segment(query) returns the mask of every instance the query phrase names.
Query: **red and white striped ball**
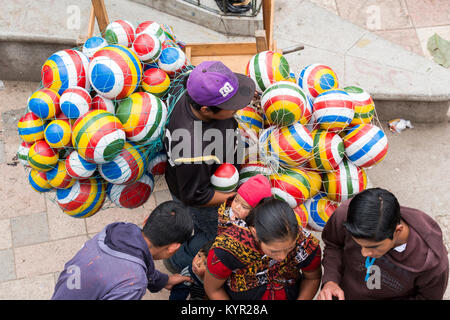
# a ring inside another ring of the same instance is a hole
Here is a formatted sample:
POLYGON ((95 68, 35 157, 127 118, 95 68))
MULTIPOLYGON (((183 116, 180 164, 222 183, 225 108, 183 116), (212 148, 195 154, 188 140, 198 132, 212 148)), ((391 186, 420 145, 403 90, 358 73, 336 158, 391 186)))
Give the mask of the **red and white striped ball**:
POLYGON ((79 179, 83 179, 91 177, 97 169, 97 165, 93 163, 88 162, 81 157, 76 150, 72 151, 66 160, 66 171, 71 177, 79 179))
POLYGON ((164 32, 163 28, 161 28, 161 25, 154 21, 145 21, 141 23, 140 23, 136 29, 135 32, 136 35, 145 34, 155 35, 162 44, 166 39, 166 36, 164 32))
POLYGON ((104 110, 110 113, 115 114, 115 102, 100 95, 97 95, 92 99, 91 110, 104 110))
POLYGON ((309 161, 311 167, 318 170, 331 171, 337 168, 343 159, 345 151, 344 144, 341 137, 337 133, 329 132, 327 130, 317 129, 311 132, 314 148, 313 146, 312 156, 309 161))
POLYGON ((325 91, 315 98, 313 106, 314 119, 321 129, 325 129, 334 132, 340 132, 350 124, 354 117, 354 106, 353 101, 348 93, 341 89, 334 89, 325 91))
POLYGON ((384 159, 388 150, 388 143, 387 138, 381 128, 375 125, 365 123, 356 125, 346 130, 343 140, 345 147, 345 152, 349 160, 353 162, 356 166, 363 167, 369 167, 375 165, 384 159))
POLYGON ((158 60, 160 55, 162 51, 162 47, 161 43, 155 35, 144 33, 138 35, 135 39, 133 43, 132 48, 142 62, 150 63, 158 60))
POLYGON ((296 216, 297 221, 299 225, 303 228, 306 228, 308 225, 309 216, 308 218, 308 212, 304 204, 300 204, 300 205, 294 208, 293 210, 296 216))
POLYGON ((147 169, 148 172, 153 175, 162 175, 164 174, 167 167, 167 155, 165 151, 161 151, 157 153, 149 160, 149 161, 147 169))
POLYGON ((236 167, 229 163, 224 163, 219 166, 211 177, 211 183, 214 189, 218 191, 225 192, 232 192, 237 187, 239 180, 239 173, 236 167))
POLYGON ((79 87, 73 87, 65 90, 61 96, 60 100, 60 104, 61 110, 67 118, 72 119, 76 119, 88 112, 91 108, 92 99, 89 93, 86 89, 79 87))
POLYGON ((117 20, 110 23, 107 27, 105 31, 105 38, 109 45, 116 44, 122 45, 127 47, 131 47, 133 42, 135 38, 135 31, 134 27, 132 23, 126 20, 117 20))
POLYGON ((147 92, 152 94, 158 97, 162 97, 166 93, 169 88, 171 82, 168 74, 164 71, 158 68, 150 68, 145 70, 143 76, 141 87, 147 92))
POLYGON ((142 206, 148 199, 153 191, 154 187, 154 179, 152 175, 146 172, 139 180, 131 184, 126 185, 122 185, 108 184, 107 191, 109 198, 113 203, 119 207, 133 209, 142 206))

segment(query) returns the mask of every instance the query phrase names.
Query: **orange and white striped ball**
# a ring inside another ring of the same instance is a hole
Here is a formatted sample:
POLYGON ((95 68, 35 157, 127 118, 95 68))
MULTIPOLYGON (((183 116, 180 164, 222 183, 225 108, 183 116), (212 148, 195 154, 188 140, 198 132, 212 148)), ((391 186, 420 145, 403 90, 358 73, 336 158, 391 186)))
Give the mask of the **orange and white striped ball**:
POLYGON ((354 108, 352 99, 348 93, 341 89, 335 89, 333 90, 329 90, 322 93, 314 99, 313 109, 314 119, 321 129, 325 129, 334 132, 338 132, 344 129, 350 124, 354 117, 354 108))
POLYGON ((119 119, 112 114, 103 110, 92 110, 85 114, 74 123, 72 133, 72 144, 82 158, 89 162, 101 164, 111 161, 120 153, 125 143, 126 137, 122 124, 119 119))
POLYGON ((350 96, 354 103, 354 108, 355 112, 354 117, 350 125, 353 125, 365 123, 370 123, 374 117, 375 111, 375 104, 372 98, 369 93, 362 88, 358 86, 348 86, 343 89, 350 95, 350 96))
POLYGON ((274 174, 269 177, 270 182, 272 186, 272 195, 276 198, 283 200, 288 203, 291 208, 293 209, 301 204, 310 197, 311 183, 310 179, 304 169, 298 168, 291 168, 289 169, 280 169, 278 173, 274 174))
POLYGON ((31 95, 28 101, 28 106, 29 110, 39 117, 45 120, 52 119, 56 117, 61 111, 60 106, 60 95, 55 91, 47 88, 43 88, 36 91, 31 95))
POLYGON ((261 106, 264 111, 266 117, 269 124, 280 126, 288 126, 298 122, 305 125, 309 120, 305 117, 307 106, 306 96, 302 90, 297 84, 287 81, 281 81, 273 84, 265 90, 261 97, 261 106))
POLYGON ((51 121, 46 127, 44 134, 45 141, 53 148, 63 148, 67 147, 71 145, 71 141, 72 131, 71 124, 69 120, 60 119, 56 119, 51 121))
POLYGON ((149 198, 154 189, 154 177, 146 171, 141 178, 135 182, 127 185, 108 184, 107 189, 107 193, 109 198, 113 203, 119 207, 131 209, 139 207, 143 205, 149 198))
POLYGON ((318 170, 331 171, 337 168, 342 161, 345 154, 345 150, 344 143, 341 137, 336 133, 321 129, 317 129, 310 132, 313 140, 313 145, 312 156, 309 161, 311 167, 318 170))
POLYGON ((29 163, 32 168, 43 171, 48 171, 55 167, 59 159, 58 154, 55 150, 51 148, 49 144, 44 140, 40 140, 33 144, 29 151, 28 158, 29 163))
POLYGON ((305 228, 308 226, 309 215, 307 210, 304 204, 300 204, 300 205, 294 208, 293 210, 296 216, 297 221, 300 227, 305 228))
POLYGON ((260 93, 264 92, 266 89, 274 83, 281 81, 290 81, 290 70, 289 63, 283 55, 277 52, 269 51, 264 51, 259 53, 258 53, 251 58, 246 67, 245 74, 255 81, 256 86, 256 90, 260 93))
POLYGON ((86 89, 79 87, 73 87, 65 90, 61 96, 60 100, 61 110, 69 119, 76 119, 80 117, 86 113, 91 109, 92 100, 90 94, 86 89))
POLYGON ((135 92, 126 99, 122 100, 119 104, 116 111, 116 115, 123 125, 123 129, 128 140, 139 143, 150 143, 159 139, 162 133, 162 129, 167 119, 167 108, 164 102, 159 98, 146 92, 135 92))
POLYGON ((46 172, 46 174, 48 181, 52 187, 60 189, 61 188, 66 188, 70 187, 75 183, 76 179, 75 179, 69 175, 66 169, 66 161, 64 160, 59 160, 56 166, 52 169, 50 171, 46 172))
POLYGON ((326 65, 317 63, 309 65, 302 69, 299 75, 298 82, 299 85, 312 100, 313 100, 322 93, 326 91, 339 88, 339 83, 337 75, 333 69, 326 65))
POLYGON ((46 172, 37 170, 35 169, 31 169, 29 175, 29 183, 30 185, 33 189, 34 190, 38 192, 47 192, 53 189, 48 180, 46 174, 46 172))
POLYGON ((91 110, 104 110, 110 113, 115 114, 115 103, 112 99, 108 99, 98 94, 93 97, 91 106, 91 110))
POLYGON ((239 173, 236 167, 229 163, 224 163, 219 166, 211 177, 211 184, 215 190, 223 192, 231 192, 236 189, 239 181, 239 173))
POLYGON ((140 33, 135 39, 132 45, 132 48, 142 62, 150 63, 152 62, 156 62, 161 54, 163 48, 161 43, 159 39, 154 35, 146 33, 140 33))
POLYGON ((334 201, 339 202, 346 200, 367 188, 367 176, 365 170, 355 165, 350 161, 345 158, 343 160, 335 170, 324 173, 322 178, 323 180, 323 186, 328 198, 334 201))
POLYGON ((158 97, 162 97, 166 93, 169 88, 171 82, 168 74, 164 71, 158 68, 150 68, 145 70, 143 76, 141 87, 147 92, 152 94, 158 97))
POLYGON ((328 198, 326 193, 322 192, 304 202, 304 206, 308 212, 309 219, 308 224, 313 230, 318 231, 322 231, 325 225, 338 206, 338 203, 333 201, 328 198))
POLYGON ((375 125, 365 123, 353 126, 346 131, 343 137, 343 142, 345 146, 345 153, 350 161, 352 161, 356 166, 365 167, 369 167, 375 165, 380 162, 386 157, 388 149, 388 141, 386 136, 382 129, 375 125))
POLYGON ((286 127, 279 128, 275 128, 271 134, 269 140, 268 148, 271 155, 279 159, 281 166, 297 167, 308 161, 312 154, 311 153, 313 149, 313 140, 310 132, 306 127, 299 123, 294 124, 286 127))
POLYGON ((135 38, 135 29, 132 23, 126 20, 117 20, 112 22, 106 27, 105 34, 105 39, 109 45, 118 44, 127 47, 131 47, 133 42, 135 38))
POLYGON ((106 183, 101 177, 94 177, 88 179, 76 180, 74 184, 71 187, 63 189, 57 189, 56 193, 57 199, 56 201, 65 214, 75 218, 86 218, 91 216, 98 212, 102 207, 105 201, 106 195, 106 183))
POLYGON ((22 140, 28 143, 33 143, 40 140, 44 140, 44 133, 46 122, 41 118, 40 118, 32 112, 28 112, 19 119, 18 124, 18 134, 22 140))

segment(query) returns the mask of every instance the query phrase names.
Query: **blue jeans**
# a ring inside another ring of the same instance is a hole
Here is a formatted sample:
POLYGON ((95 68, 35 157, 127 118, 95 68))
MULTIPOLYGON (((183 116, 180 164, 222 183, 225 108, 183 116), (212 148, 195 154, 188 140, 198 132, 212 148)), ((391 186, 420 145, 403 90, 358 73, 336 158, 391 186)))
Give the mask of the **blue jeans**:
MULTIPOLYGON (((219 206, 215 207, 194 207, 185 205, 188 209, 192 217, 194 224, 194 234, 191 239, 183 244, 169 260, 173 267, 179 272, 187 266, 191 264, 194 257, 205 243, 214 239, 217 235, 218 213, 219 206)), ((181 201, 172 195, 174 201, 181 202, 181 201)))

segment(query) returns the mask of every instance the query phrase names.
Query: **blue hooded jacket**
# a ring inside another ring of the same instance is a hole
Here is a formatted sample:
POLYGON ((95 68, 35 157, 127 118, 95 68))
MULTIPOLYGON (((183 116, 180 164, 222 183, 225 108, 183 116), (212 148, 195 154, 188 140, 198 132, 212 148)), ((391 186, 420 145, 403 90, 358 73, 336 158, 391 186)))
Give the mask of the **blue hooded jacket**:
POLYGON ((154 262, 147 244, 143 238, 141 229, 135 224, 120 222, 107 225, 102 231, 86 242, 74 257, 66 263, 63 271, 59 276, 52 299, 57 300, 139 300, 145 295, 147 287, 151 292, 159 292, 168 283, 168 275, 155 270, 154 262))

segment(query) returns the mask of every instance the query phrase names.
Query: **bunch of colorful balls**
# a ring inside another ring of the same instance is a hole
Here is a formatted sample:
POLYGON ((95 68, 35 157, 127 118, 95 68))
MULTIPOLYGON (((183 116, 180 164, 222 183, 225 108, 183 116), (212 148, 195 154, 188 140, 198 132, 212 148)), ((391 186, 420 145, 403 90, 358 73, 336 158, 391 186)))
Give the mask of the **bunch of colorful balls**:
POLYGON ((385 158, 388 148, 388 141, 376 116, 374 102, 369 93, 357 86, 350 86, 340 89, 337 75, 328 65, 314 64, 304 67, 296 80, 286 59, 281 53, 267 51, 256 54, 249 62, 246 69, 246 74, 255 81, 260 100, 239 111, 236 116, 246 149, 245 162, 240 171, 240 184, 253 175, 261 173, 269 178, 274 196, 287 202, 296 212, 299 224, 316 231, 321 231, 331 215, 340 203, 367 188, 367 178, 366 169, 375 165, 385 158))
POLYGON ((104 34, 104 38, 96 36, 88 39, 82 47, 58 51, 50 56, 44 63, 41 70, 41 86, 28 100, 26 114, 18 121, 18 132, 22 142, 17 153, 20 161, 29 171, 29 183, 34 190, 51 195, 65 213, 75 218, 85 218, 95 214, 108 203, 113 206, 133 209, 143 205, 149 198, 154 188, 155 177, 164 174, 168 159, 162 147, 163 132, 169 113, 165 98, 173 77, 189 66, 182 48, 183 43, 176 40, 172 27, 152 21, 145 21, 136 28, 128 21, 118 20, 109 24, 104 34))

